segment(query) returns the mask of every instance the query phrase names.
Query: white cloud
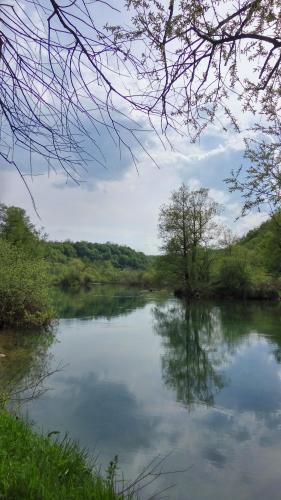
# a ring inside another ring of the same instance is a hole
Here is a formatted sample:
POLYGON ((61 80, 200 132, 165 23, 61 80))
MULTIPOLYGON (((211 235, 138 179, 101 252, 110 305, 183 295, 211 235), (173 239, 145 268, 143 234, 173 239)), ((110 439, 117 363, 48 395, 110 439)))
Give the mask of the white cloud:
MULTIPOLYGON (((157 236, 157 224, 159 207, 168 201, 172 190, 176 190, 183 181, 192 188, 209 187, 211 197, 226 207, 221 220, 232 228, 236 234, 240 235, 264 221, 266 217, 265 213, 251 214, 235 222, 242 209, 241 200, 237 194, 230 194, 222 180, 231 169, 239 166, 240 151, 243 147, 243 142, 231 133, 221 134, 214 126, 199 144, 193 144, 173 133, 170 138, 175 150, 161 148, 159 140, 149 134, 144 137, 144 144, 159 166, 159 170, 144 152, 140 154, 139 175, 135 168, 130 165, 130 158, 123 158, 118 167, 111 144, 105 140, 102 144, 110 158, 109 170, 104 172, 101 167, 89 170, 85 177, 89 181, 79 187, 66 184, 64 174, 34 177, 30 185, 36 201, 41 218, 41 223, 51 239, 60 239, 85 240, 101 242, 110 241, 128 245, 148 253, 157 253, 160 245, 157 236)), ((3 203, 24 207, 35 224, 40 225, 27 192, 17 173, 12 170, 0 170, 0 196, 3 203)))
POLYGON ((113 181, 102 181, 98 182, 94 191, 67 186, 61 190, 55 186, 63 181, 60 176, 48 178, 44 176, 35 178, 31 186, 32 192, 36 201, 41 220, 40 222, 34 212, 30 198, 22 182, 16 172, 1 171, 0 176, 1 188, 1 199, 3 203, 16 205, 25 208, 35 224, 43 225, 50 238, 60 240, 70 238, 74 240, 82 239, 101 242, 110 241, 126 244, 148 253, 157 252, 159 244, 157 240, 157 221, 159 206, 168 199, 172 186, 179 185, 180 179, 173 169, 166 169, 158 170, 150 166, 143 167, 139 176, 135 169, 130 169, 122 179, 113 181))

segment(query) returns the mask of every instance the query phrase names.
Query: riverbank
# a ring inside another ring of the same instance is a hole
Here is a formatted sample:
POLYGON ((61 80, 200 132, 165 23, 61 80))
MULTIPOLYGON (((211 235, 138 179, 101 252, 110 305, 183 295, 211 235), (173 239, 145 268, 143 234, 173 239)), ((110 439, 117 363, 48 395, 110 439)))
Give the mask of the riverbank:
POLYGON ((86 453, 79 449, 78 445, 66 439, 60 442, 53 440, 52 436, 37 435, 28 424, 1 409, 0 417, 0 498, 11 499, 74 500, 86 500, 90 499, 101 500, 125 499, 123 495, 117 495, 114 491, 114 478, 110 477, 106 479, 102 478, 98 471, 89 465, 86 453))
POLYGON ((281 277, 279 235, 276 225, 276 218, 268 221, 255 230, 240 239, 233 239, 216 248, 198 247, 194 261, 187 256, 168 253, 164 255, 149 256, 126 246, 112 243, 72 242, 47 241, 41 231, 35 228, 23 210, 18 207, 1 206, 0 229, 0 329, 8 328, 45 330, 51 327, 58 314, 56 303, 52 308, 51 297, 57 288, 70 293, 90 292, 99 284, 141 288, 145 290, 170 290, 180 297, 200 299, 230 299, 279 300, 281 296, 281 277))
POLYGON ((191 293, 186 293, 182 288, 175 289, 173 292, 176 297, 181 299, 201 301, 208 300, 216 300, 227 301, 231 300, 240 301, 272 301, 276 302, 281 300, 281 292, 279 284, 275 285, 274 283, 262 283, 257 286, 252 286, 248 288, 238 287, 228 288, 222 287, 219 283, 212 287, 196 290, 191 293))

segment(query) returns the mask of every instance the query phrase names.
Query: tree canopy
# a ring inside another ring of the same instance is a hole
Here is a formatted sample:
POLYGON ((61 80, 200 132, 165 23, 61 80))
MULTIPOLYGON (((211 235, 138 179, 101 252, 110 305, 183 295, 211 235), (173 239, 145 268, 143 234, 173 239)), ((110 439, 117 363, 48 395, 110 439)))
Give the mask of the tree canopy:
POLYGON ((25 253, 34 256, 40 256, 42 252, 42 239, 44 235, 38 230, 35 227, 31 222, 29 217, 26 213, 24 209, 18 207, 12 206, 9 207, 3 204, 0 204, 0 236, 12 244, 23 249, 25 253))
POLYGON ((110 262, 115 267, 119 269, 145 270, 147 267, 150 259, 141 252, 138 252, 129 247, 112 243, 94 243, 86 241, 74 242, 69 241, 59 242, 50 242, 46 242, 46 254, 49 260, 55 262, 65 262, 69 259, 76 259, 78 258, 87 263, 95 263, 110 262))
POLYGON ((208 125, 218 124, 224 130, 230 125, 246 134, 246 156, 252 165, 248 170, 247 183, 240 182, 233 172, 231 188, 241 190, 245 198, 244 212, 267 201, 273 187, 277 188, 275 198, 268 200, 276 207, 280 202, 280 163, 281 127, 280 116, 281 94, 281 5, 279 0, 236 0, 231 3, 220 0, 171 0, 164 2, 153 0, 128 0, 117 9, 114 2, 76 0, 67 4, 54 0, 24 0, 20 1, 1 4, 0 10, 3 27, 0 33, 0 78, 1 142, 0 155, 4 162, 15 166, 23 177, 23 158, 14 154, 15 148, 28 151, 31 175, 34 161, 44 157, 49 169, 63 168, 74 180, 79 179, 79 169, 92 161, 103 166, 105 153, 100 149, 99 136, 105 129, 118 147, 128 149, 135 161, 134 145, 145 148, 139 136, 141 116, 147 116, 152 127, 168 136, 168 131, 173 128, 196 140, 208 125), (243 113, 248 113, 252 118, 247 126, 243 125, 243 113), (258 156, 259 160, 257 171, 255 165, 258 156))
POLYGON ((280 2, 273 0, 245 0, 228 3, 223 0, 197 0, 191 1, 187 0, 163 2, 142 0, 132 0, 127 3, 131 8, 135 30, 130 32, 120 29, 122 36, 144 41, 146 45, 146 52, 143 58, 144 69, 141 74, 150 80, 151 86, 147 92, 151 105, 151 112, 161 109, 161 114, 167 126, 174 116, 182 115, 187 126, 196 136, 209 123, 218 118, 220 110, 224 111, 238 129, 241 109, 264 115, 274 121, 279 122, 280 89, 281 79, 280 69, 281 65, 281 9, 280 2), (234 93, 242 105, 234 110, 228 98, 234 93))
POLYGON ((127 56, 128 50, 125 43, 119 44, 104 27, 105 19, 112 18, 118 11, 113 2, 76 0, 68 3, 51 0, 15 0, 0 4, 0 15, 3 27, 0 32, 0 91, 1 135, 0 157, 4 163, 16 167, 25 183, 26 168, 32 176, 37 162, 49 170, 63 169, 74 181, 79 181, 81 172, 92 162, 104 167, 106 154, 99 145, 100 135, 107 132, 108 138, 121 149, 129 150, 134 161, 133 143, 143 147, 138 135, 141 127, 129 117, 128 107, 134 107, 134 101, 123 81, 128 81, 132 64, 127 56))
POLYGON ((218 226, 215 219, 220 211, 220 205, 210 198, 208 189, 202 188, 196 190, 192 190, 183 183, 178 190, 172 192, 170 201, 171 202, 161 207, 159 217, 159 233, 163 243, 163 249, 166 254, 172 261, 175 273, 178 277, 180 287, 183 286, 185 294, 192 295, 197 291, 199 283, 200 267, 205 261, 202 257, 202 251, 211 241, 215 237, 215 233, 218 226))
POLYGON ((227 181, 231 191, 240 190, 244 200, 242 214, 266 204, 270 211, 280 208, 281 194, 280 164, 281 160, 281 122, 280 118, 281 96, 281 3, 277 0, 236 0, 230 3, 223 0, 171 0, 164 2, 141 0, 132 0, 128 2, 132 10, 134 30, 119 30, 125 39, 143 40, 143 66, 139 71, 140 77, 149 79, 146 95, 149 115, 160 114, 162 131, 167 134, 170 126, 177 129, 184 124, 183 133, 187 133, 195 141, 207 127, 214 124, 225 130, 231 126, 238 132, 242 132, 245 140, 245 155, 244 168, 236 168, 227 181), (245 113, 249 117, 245 125, 245 113))

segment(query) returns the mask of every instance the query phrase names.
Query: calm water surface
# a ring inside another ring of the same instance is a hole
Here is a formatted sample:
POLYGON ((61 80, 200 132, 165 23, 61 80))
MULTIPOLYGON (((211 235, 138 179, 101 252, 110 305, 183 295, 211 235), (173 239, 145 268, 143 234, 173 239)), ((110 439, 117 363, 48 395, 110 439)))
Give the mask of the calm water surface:
POLYGON ((13 381, 15 388, 25 383, 27 378, 63 364, 64 369, 50 376, 44 383, 51 389, 38 399, 24 406, 24 410, 40 430, 61 432, 62 436, 67 432, 99 457, 98 461, 105 469, 114 455, 118 454, 120 467, 127 478, 133 478, 156 457, 166 457, 163 466, 165 471, 175 473, 162 475, 155 484, 142 492, 142 498, 149 498, 152 492, 175 485, 157 498, 215 500, 281 499, 281 307, 277 304, 206 303, 189 305, 163 294, 104 287, 100 287, 89 293, 66 295, 59 294, 54 298, 61 316, 55 337, 35 344, 11 334, 2 337, 1 347, 8 356, 0 360, 0 374, 4 383, 13 381))

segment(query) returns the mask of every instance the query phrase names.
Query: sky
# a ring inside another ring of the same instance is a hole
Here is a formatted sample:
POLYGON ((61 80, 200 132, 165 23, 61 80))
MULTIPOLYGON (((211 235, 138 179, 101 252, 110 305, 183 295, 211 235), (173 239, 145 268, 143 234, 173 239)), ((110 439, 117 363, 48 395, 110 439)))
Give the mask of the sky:
MULTIPOLYGON (((131 142, 132 151, 139 159, 136 167, 129 152, 123 150, 121 157, 119 150, 104 129, 99 131, 98 144, 107 159, 105 168, 97 162, 89 163, 86 171, 81 172, 81 183, 77 185, 67 179, 60 169, 55 173, 48 174, 40 158, 35 159, 35 176, 25 176, 36 204, 37 214, 34 209, 31 198, 20 176, 13 167, 0 163, 0 203, 23 207, 36 227, 43 227, 51 240, 85 240, 93 242, 112 242, 126 245, 149 254, 158 254, 161 242, 158 237, 158 219, 160 206, 169 202, 170 193, 177 189, 183 182, 192 188, 205 187, 210 189, 210 196, 225 207, 220 220, 240 236, 266 219, 266 213, 253 213, 237 220, 241 210, 241 200, 238 194, 229 193, 224 179, 229 176, 232 169, 236 170, 244 163, 243 154, 244 144, 242 138, 232 131, 213 126, 206 130, 198 143, 192 145, 187 138, 170 131, 169 140, 173 147, 172 151, 167 143, 165 148, 151 130, 140 134, 141 142, 149 155, 144 152, 136 141, 131 142)), ((23 153, 18 151, 24 172, 29 173, 28 157, 23 153)), ((241 116, 241 120, 247 121, 247 117, 241 116)), ((141 119, 145 129, 147 124, 141 119)))
POLYGON ((17 172, 10 168, 1 168, 0 173, 0 198, 2 203, 23 207, 37 227, 43 227, 51 240, 85 240, 93 242, 112 242, 126 245, 149 254, 159 254, 160 241, 158 237, 158 219, 160 206, 168 202, 172 191, 178 188, 183 182, 192 188, 205 187, 210 189, 210 196, 225 207, 221 218, 224 223, 230 226, 235 233, 241 235, 262 222, 267 216, 263 213, 254 213, 237 220, 241 207, 241 201, 238 195, 229 193, 223 179, 228 176, 232 168, 238 168, 243 162, 243 144, 238 142, 236 136, 206 135, 199 144, 189 144, 188 140, 175 137, 173 142, 177 147, 177 151, 165 150, 155 141, 150 141, 150 151, 158 166, 144 156, 138 165, 138 171, 129 158, 120 161, 118 152, 109 141, 105 146, 110 160, 107 170, 99 165, 88 169, 84 174, 83 182, 78 185, 68 181, 62 173, 36 176, 29 183, 40 219, 34 210, 31 199, 17 172))

